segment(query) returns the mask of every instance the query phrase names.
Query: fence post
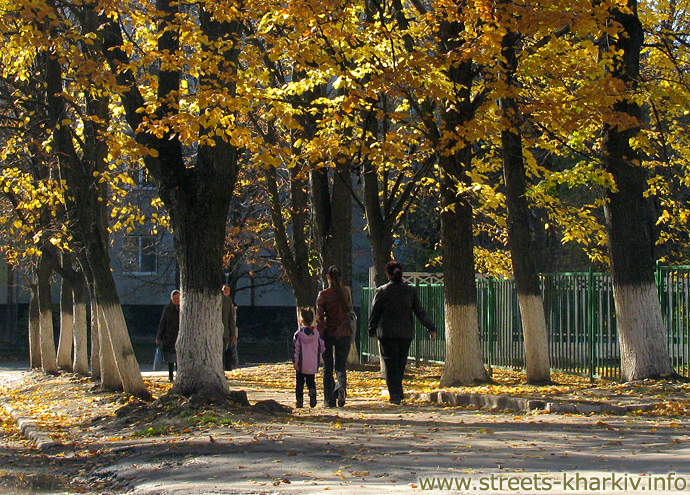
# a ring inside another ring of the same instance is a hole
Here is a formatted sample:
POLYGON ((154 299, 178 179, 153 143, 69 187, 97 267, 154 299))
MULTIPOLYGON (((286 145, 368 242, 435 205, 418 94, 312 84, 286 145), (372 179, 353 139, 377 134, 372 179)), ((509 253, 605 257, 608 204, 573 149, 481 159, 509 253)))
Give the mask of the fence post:
MULTIPOLYGON (((416 323, 413 330, 414 332, 415 363, 415 367, 419 367, 421 363, 420 360, 420 347, 421 343, 419 339, 419 333, 416 328, 416 323)), ((423 308, 429 308, 427 297, 422 297, 423 303, 423 308)), ((421 288, 420 284, 416 284, 416 288, 419 294, 421 288)))
POLYGON ((595 328, 594 319, 595 312, 594 303, 595 298, 594 275, 594 270, 590 267, 588 271, 588 284, 587 307, 587 317, 588 335, 590 351, 589 354, 589 378, 591 383, 594 383, 595 365, 595 341, 594 339, 595 335, 594 326, 595 328))
POLYGON ((359 350, 359 355, 360 363, 367 363, 371 362, 371 356, 369 350, 368 333, 368 329, 362 320, 365 314, 368 318, 369 300, 370 294, 367 287, 362 287, 360 294, 360 316, 358 320, 358 329, 360 341, 359 350), (364 358, 366 354, 366 362, 364 358))
POLYGON ((487 333, 489 341, 489 364, 492 368, 494 364, 494 352, 495 348, 494 339, 496 332, 495 326, 496 322, 495 311, 496 305, 495 282, 493 277, 489 277, 487 283, 487 333))

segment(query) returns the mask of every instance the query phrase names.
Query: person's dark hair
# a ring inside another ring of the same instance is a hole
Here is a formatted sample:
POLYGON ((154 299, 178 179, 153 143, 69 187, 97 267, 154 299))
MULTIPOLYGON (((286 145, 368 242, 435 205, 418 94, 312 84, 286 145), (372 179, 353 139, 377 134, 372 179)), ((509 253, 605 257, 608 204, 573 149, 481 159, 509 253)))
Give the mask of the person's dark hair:
POLYGON ((307 325, 311 325, 314 319, 314 313, 312 309, 308 307, 302 307, 304 308, 300 308, 300 315, 302 322, 306 323, 307 325))
POLYGON ((385 268, 386 272, 391 279, 396 283, 401 283, 402 281, 403 272, 400 263, 395 261, 391 261, 386 264, 385 268))
POLYGON ((340 270, 337 266, 333 265, 328 269, 327 274, 330 279, 330 285, 334 290, 336 294, 338 300, 341 306, 345 312, 349 311, 349 305, 346 299, 342 283, 342 275, 340 270))

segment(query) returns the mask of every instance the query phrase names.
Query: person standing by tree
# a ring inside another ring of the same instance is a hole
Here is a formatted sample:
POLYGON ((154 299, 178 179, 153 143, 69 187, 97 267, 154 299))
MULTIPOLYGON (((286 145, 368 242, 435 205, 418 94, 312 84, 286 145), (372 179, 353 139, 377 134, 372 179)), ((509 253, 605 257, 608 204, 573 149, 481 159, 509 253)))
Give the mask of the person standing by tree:
POLYGON ((369 318, 368 331, 370 336, 379 339, 381 352, 385 365, 387 387, 389 392, 389 401, 393 404, 401 405, 403 397, 403 388, 402 383, 409 349, 415 334, 413 313, 429 331, 430 338, 435 340, 437 332, 435 325, 427 315, 420 302, 416 289, 402 281, 403 274, 401 265, 397 262, 391 261, 386 264, 385 270, 390 282, 376 289, 369 318))
POLYGON ((325 343, 324 362, 324 401, 326 407, 335 407, 337 397, 337 403, 340 408, 345 405, 347 380, 346 375, 346 366, 350 345, 351 328, 348 319, 348 313, 352 305, 350 299, 349 293, 342 284, 342 277, 340 269, 336 266, 331 266, 328 270, 326 276, 330 287, 319 292, 316 303, 316 324, 318 332, 322 335, 325 343), (334 369, 337 377, 337 386, 334 381, 333 375, 334 369))
POLYGON ((169 381, 173 381, 176 362, 176 345, 179 329, 179 322, 180 290, 172 290, 170 297, 170 301, 164 308, 160 321, 156 338, 156 345, 162 349, 164 361, 168 362, 169 377, 169 381))
POLYGON ((231 297, 231 288, 228 284, 222 286, 222 307, 223 337, 223 347, 225 368, 231 370, 238 368, 238 357, 237 346, 238 332, 236 322, 236 309, 233 301, 231 297))

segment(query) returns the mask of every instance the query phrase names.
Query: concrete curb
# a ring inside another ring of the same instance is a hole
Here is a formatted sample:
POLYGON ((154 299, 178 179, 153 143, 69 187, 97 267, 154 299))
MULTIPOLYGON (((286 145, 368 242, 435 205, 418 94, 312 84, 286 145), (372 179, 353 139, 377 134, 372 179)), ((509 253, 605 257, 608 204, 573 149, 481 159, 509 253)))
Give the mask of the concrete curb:
POLYGON ((504 395, 472 394, 436 391, 429 393, 411 393, 405 394, 406 397, 419 400, 455 406, 475 406, 483 409, 525 412, 540 410, 555 414, 590 414, 594 413, 617 414, 621 415, 631 412, 642 412, 651 410, 657 405, 652 403, 642 404, 621 405, 611 404, 605 402, 583 401, 561 402, 550 402, 542 400, 521 398, 504 395))
POLYGON ((32 419, 25 416, 5 402, 0 401, 0 404, 15 421, 24 436, 31 441, 43 452, 47 454, 54 454, 63 450, 65 446, 51 438, 48 434, 40 430, 37 425, 32 419))

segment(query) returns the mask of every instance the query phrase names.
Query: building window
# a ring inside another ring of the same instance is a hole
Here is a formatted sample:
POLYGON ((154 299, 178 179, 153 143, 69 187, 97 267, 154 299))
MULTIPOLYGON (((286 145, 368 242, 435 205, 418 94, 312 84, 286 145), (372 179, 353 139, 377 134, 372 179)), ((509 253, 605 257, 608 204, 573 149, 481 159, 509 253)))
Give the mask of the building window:
POLYGON ((155 183, 145 167, 142 166, 137 168, 131 172, 131 176, 136 185, 135 187, 139 189, 150 190, 155 190, 155 183))
POLYGON ((125 236, 124 241, 122 262, 123 266, 123 272, 129 273, 146 274, 152 274, 157 272, 156 244, 155 237, 151 236, 125 236))

